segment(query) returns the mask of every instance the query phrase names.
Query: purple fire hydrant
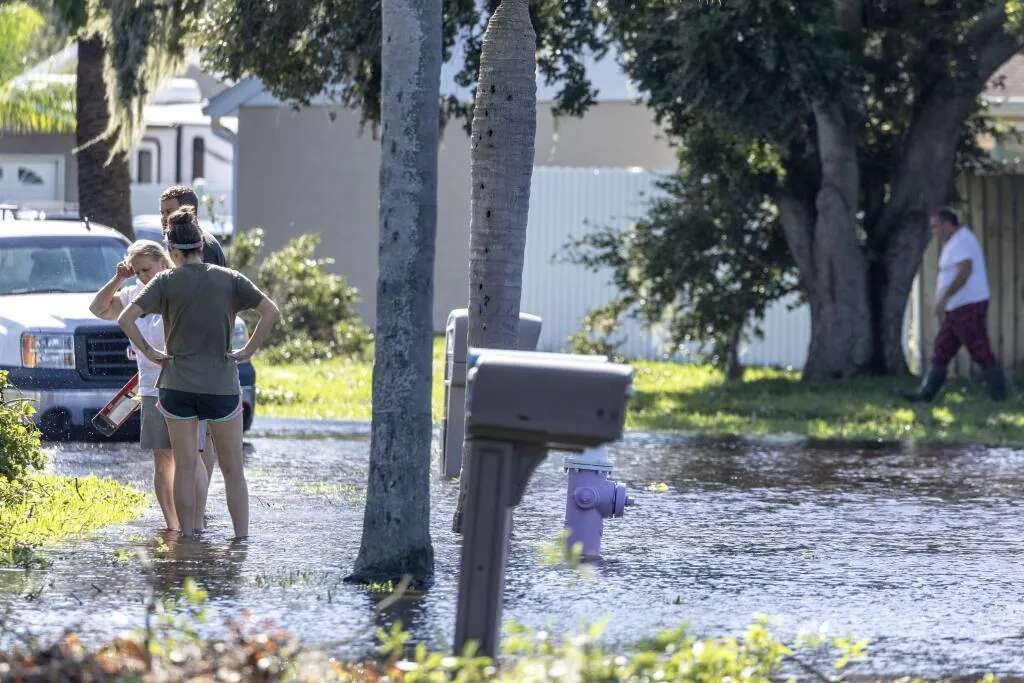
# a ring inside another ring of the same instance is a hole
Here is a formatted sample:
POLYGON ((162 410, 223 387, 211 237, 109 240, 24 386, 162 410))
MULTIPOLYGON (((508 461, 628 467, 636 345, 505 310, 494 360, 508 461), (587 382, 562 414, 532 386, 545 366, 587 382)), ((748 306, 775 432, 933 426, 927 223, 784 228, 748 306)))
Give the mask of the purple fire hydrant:
POLYGON ((623 517, 625 506, 633 506, 634 500, 626 495, 625 485, 613 483, 609 478, 612 467, 605 448, 602 446, 567 456, 563 467, 569 472, 565 524, 568 531, 567 545, 570 549, 578 542, 582 547, 582 558, 586 560, 599 559, 604 519, 610 517, 623 517))

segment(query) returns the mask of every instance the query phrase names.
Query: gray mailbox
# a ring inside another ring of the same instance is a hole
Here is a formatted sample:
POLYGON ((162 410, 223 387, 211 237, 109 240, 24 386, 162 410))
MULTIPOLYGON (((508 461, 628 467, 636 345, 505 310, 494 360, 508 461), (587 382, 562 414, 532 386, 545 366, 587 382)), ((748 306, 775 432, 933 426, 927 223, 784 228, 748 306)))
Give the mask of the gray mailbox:
MULTIPOLYGON (((446 325, 445 366, 444 383, 445 391, 441 441, 442 450, 440 463, 441 473, 450 478, 459 477, 461 469, 464 431, 468 317, 468 309, 454 309, 450 314, 446 325)), ((536 348, 541 329, 541 318, 521 312, 517 346, 521 350, 532 350, 536 348)))
POLYGON ((495 656, 500 634, 501 604, 512 510, 520 501, 530 476, 550 449, 577 451, 617 440, 622 437, 627 399, 631 391, 633 372, 630 366, 596 361, 591 357, 504 351, 472 350, 469 355, 466 446, 471 460, 464 520, 454 651, 460 654, 468 642, 477 641, 480 654, 495 656))

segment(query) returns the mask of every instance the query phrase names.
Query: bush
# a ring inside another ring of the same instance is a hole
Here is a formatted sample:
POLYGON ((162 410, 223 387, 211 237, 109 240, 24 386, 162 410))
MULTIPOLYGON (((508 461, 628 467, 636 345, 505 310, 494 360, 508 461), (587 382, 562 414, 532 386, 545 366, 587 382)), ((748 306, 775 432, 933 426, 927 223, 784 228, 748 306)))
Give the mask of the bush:
POLYGON ((295 238, 257 264, 263 245, 263 230, 255 229, 239 235, 232 244, 230 255, 232 266, 252 276, 260 288, 277 303, 281 311, 281 319, 268 338, 266 357, 272 362, 290 362, 329 359, 336 356, 361 356, 367 353, 372 341, 372 334, 353 309, 359 298, 357 289, 349 286, 344 277, 326 271, 334 260, 327 258, 313 258, 320 239, 318 235, 308 234, 295 238))
POLYGON ((40 434, 31 419, 34 411, 29 402, 17 399, 8 400, 5 395, 10 393, 11 386, 6 372, 0 370, 0 477, 9 481, 18 480, 31 470, 42 468, 46 463, 46 457, 40 448, 40 434))

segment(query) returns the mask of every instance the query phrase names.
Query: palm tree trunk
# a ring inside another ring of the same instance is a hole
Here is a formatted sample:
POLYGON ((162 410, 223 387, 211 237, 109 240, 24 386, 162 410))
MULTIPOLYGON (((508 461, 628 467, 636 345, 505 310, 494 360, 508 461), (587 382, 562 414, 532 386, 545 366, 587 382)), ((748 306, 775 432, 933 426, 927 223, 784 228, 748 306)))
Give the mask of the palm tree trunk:
MULTIPOLYGON (((483 42, 471 137, 471 175, 470 274, 468 341, 469 347, 514 349, 517 345, 522 277, 536 128, 536 36, 530 20, 528 0, 503 0, 489 20, 483 42)), ((466 490, 468 458, 464 458, 459 504, 453 522, 454 531, 461 530, 461 516, 466 490)))
POLYGON ((130 198, 130 174, 127 155, 121 152, 110 159, 112 141, 98 138, 107 130, 109 115, 103 73, 104 49, 103 41, 98 35, 78 39, 78 56, 76 90, 76 132, 79 197, 79 211, 81 216, 116 229, 130 239, 134 239, 130 198))
POLYGON ((431 398, 433 277, 437 206, 437 157, 439 130, 439 92, 441 49, 441 0, 384 0, 382 7, 382 122, 379 223, 380 235, 376 340, 373 382, 370 470, 361 545, 350 582, 399 580, 408 575, 418 585, 428 584, 433 573, 433 552, 429 530, 429 469, 432 434, 431 398))

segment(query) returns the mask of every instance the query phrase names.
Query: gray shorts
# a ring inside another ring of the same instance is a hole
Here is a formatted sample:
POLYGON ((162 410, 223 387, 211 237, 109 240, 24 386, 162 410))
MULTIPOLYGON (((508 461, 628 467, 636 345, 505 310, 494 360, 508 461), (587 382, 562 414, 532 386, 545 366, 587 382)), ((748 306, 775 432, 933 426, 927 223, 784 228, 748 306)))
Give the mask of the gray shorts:
POLYGON ((145 449, 170 449, 171 447, 168 431, 165 419, 156 406, 158 398, 154 396, 141 396, 141 423, 140 446, 145 449))

